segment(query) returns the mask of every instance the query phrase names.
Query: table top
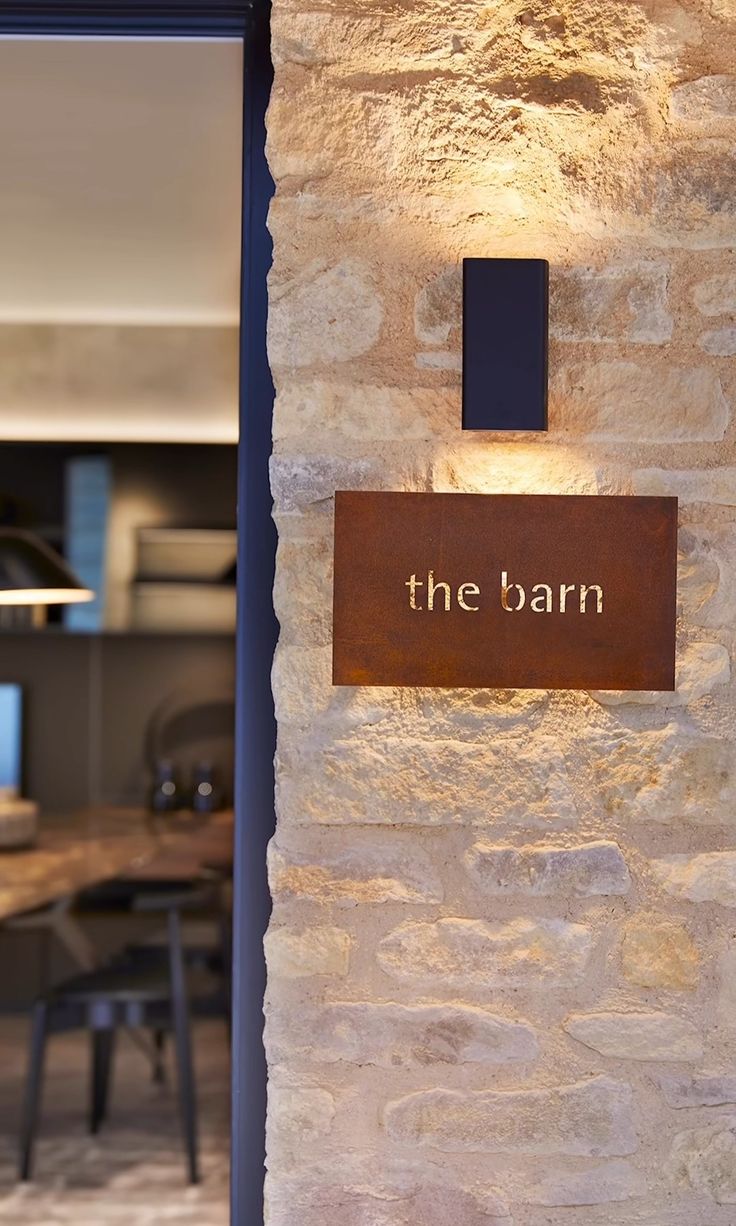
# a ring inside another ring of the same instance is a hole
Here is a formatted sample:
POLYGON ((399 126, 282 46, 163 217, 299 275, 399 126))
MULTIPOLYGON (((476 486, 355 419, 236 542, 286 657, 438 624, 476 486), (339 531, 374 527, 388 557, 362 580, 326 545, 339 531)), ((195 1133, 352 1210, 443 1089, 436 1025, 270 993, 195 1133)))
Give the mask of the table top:
POLYGON ((37 843, 30 849, 0 852, 0 922, 115 877, 163 880, 192 878, 205 864, 227 860, 232 850, 233 814, 229 811, 206 816, 177 814, 153 818, 141 809, 102 808, 61 816, 41 816, 37 843))

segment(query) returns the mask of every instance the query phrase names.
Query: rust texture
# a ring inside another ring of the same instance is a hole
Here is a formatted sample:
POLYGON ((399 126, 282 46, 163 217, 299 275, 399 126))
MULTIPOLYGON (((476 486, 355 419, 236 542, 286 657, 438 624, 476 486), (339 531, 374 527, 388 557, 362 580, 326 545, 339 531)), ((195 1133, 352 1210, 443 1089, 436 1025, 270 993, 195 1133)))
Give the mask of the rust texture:
POLYGON ((336 494, 333 647, 333 684, 352 685, 572 689, 673 690, 675 658, 677 499, 658 497, 439 494, 340 491, 336 494))

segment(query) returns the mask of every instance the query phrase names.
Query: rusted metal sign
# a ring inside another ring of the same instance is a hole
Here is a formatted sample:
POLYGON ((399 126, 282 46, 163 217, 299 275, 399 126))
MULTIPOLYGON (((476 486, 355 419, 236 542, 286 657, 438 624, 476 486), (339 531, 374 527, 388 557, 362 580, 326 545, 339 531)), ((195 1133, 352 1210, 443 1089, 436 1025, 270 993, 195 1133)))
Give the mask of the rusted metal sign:
POLYGON ((660 497, 625 497, 338 492, 336 496, 333 652, 333 683, 338 685, 665 690, 674 689, 677 499, 660 497))

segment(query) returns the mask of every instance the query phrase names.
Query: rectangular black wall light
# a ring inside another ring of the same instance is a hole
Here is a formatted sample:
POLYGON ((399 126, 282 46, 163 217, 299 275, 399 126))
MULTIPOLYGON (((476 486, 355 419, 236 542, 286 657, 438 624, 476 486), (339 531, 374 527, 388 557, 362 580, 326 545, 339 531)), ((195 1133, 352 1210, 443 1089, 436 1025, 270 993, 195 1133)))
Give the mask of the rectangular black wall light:
POLYGON ((548 324, 548 261, 540 259, 500 259, 470 258, 463 261, 463 394, 462 427, 469 430, 496 430, 545 431, 547 426, 548 324))

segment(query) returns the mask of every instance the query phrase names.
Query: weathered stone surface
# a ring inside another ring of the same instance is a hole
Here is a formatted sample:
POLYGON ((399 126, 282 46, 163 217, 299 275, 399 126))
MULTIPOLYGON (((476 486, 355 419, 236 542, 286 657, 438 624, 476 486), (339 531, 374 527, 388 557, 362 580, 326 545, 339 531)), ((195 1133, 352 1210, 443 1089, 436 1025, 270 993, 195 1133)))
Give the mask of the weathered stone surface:
POLYGON ((317 926, 300 930, 287 927, 271 928, 264 939, 269 975, 278 978, 294 979, 315 975, 345 975, 348 971, 351 940, 347 932, 331 926, 317 926))
POLYGON ((730 678, 730 660, 728 650, 720 644, 709 642, 693 642, 679 652, 676 671, 676 688, 675 692, 661 691, 591 691, 592 696, 605 706, 618 706, 627 704, 642 705, 658 705, 668 707, 682 707, 696 702, 705 695, 711 693, 717 686, 726 684, 730 678))
POLYGON ((700 957, 696 946, 687 928, 682 924, 674 921, 658 920, 651 916, 639 916, 628 922, 625 930, 622 945, 622 971, 625 978, 630 982, 642 987, 662 987, 677 990, 688 990, 697 987, 699 980, 700 957))
POLYGON ((644 166, 632 197, 633 211, 651 222, 654 232, 667 240, 696 247, 730 246, 736 236, 736 202, 729 187, 736 171, 736 152, 729 140, 703 139, 678 142, 666 147, 663 154, 651 157, 648 165, 644 166))
POLYGON ((726 907, 736 907, 736 851, 717 851, 694 855, 671 855, 652 862, 652 870, 668 894, 694 902, 714 902, 726 907))
POLYGON ((278 395, 275 408, 274 437, 278 440, 310 439, 310 443, 320 431, 327 447, 334 448, 336 435, 351 440, 380 442, 386 440, 421 441, 453 430, 460 414, 460 398, 457 390, 445 388, 405 388, 320 380, 288 384, 278 395))
POLYGON ((544 446, 528 442, 526 438, 505 444, 496 441, 491 448, 467 437, 453 450, 445 449, 439 456, 433 470, 433 488, 438 492, 588 494, 608 492, 600 470, 582 450, 574 450, 567 446, 556 445, 551 437, 544 446))
POLYGON ((449 987, 479 986, 484 987, 511 987, 530 983, 577 983, 584 974, 593 945, 589 929, 582 925, 555 919, 532 920, 520 917, 507 923, 488 923, 476 920, 448 918, 426 923, 408 921, 384 938, 378 948, 378 962, 382 969, 394 978, 417 984, 442 982, 449 987))
POLYGON ((276 510, 282 513, 300 512, 316 504, 322 504, 326 511, 331 504, 336 489, 357 489, 370 487, 376 483, 378 468, 374 462, 366 460, 350 460, 327 456, 277 456, 272 456, 270 468, 272 493, 276 510))
POLYGON ((723 21, 732 21, 736 20, 736 0, 710 0, 710 11, 713 16, 723 21))
POLYGON ((331 541, 324 539, 292 542, 282 537, 279 543, 274 592, 274 610, 281 623, 281 643, 310 647, 330 644, 332 635, 331 585, 332 557, 331 541))
POLYGON ((529 730, 536 727, 549 702, 549 692, 537 690, 482 690, 458 689, 451 692, 430 689, 416 691, 416 714, 428 736, 445 740, 456 738, 474 740, 488 737, 491 728, 494 736, 503 729, 524 726, 529 730))
POLYGON ((304 742, 303 733, 281 741, 277 809, 284 820, 333 824, 376 823, 415 825, 489 824, 497 822, 524 827, 560 828, 575 823, 577 812, 563 754, 551 737, 498 736, 487 742, 420 740, 409 736, 381 738, 379 729, 372 735, 365 731, 312 747, 304 742))
POLYGON ((528 846, 517 848, 478 842, 466 854, 465 861, 469 874, 485 894, 492 896, 538 895, 562 894, 569 896, 620 895, 627 893, 630 887, 630 879, 626 863, 618 845, 612 842, 600 841, 572 847, 528 846))
POLYGON ((736 355, 736 326, 731 325, 705 332, 698 338, 699 347, 712 356, 721 357, 728 357, 736 355))
POLYGON ((269 1144, 276 1149, 284 1145, 296 1145, 314 1140, 330 1133, 335 1115, 335 1100, 328 1091, 318 1088, 279 1086, 272 1083, 269 1095, 269 1107, 268 1122, 269 1144))
POLYGON ((550 335, 558 340, 576 342, 586 341, 601 342, 620 341, 645 344, 663 344, 671 338, 674 323, 667 304, 668 264, 660 262, 642 261, 629 265, 588 268, 552 269, 550 275, 550 335))
MULTIPOLYGON (((416 365, 418 369, 458 372, 462 371, 462 355, 460 351, 448 350, 432 350, 417 354, 416 365)), ((457 379, 450 382, 457 383, 457 379)))
POLYGON ((417 1066, 425 1067, 474 1063, 502 1064, 534 1060, 539 1052, 534 1030, 526 1023, 509 1021, 480 1008, 456 1004, 409 1006, 395 1003, 336 1002, 305 1010, 295 1017, 276 1015, 269 1027, 269 1056, 277 1063, 294 1055, 307 1056, 314 1061, 329 1063, 341 1062, 390 1068, 417 1066))
POLYGON ((549 1089, 502 1092, 484 1091, 466 1093, 439 1089, 419 1092, 389 1103, 385 1111, 385 1125, 390 1138, 398 1142, 429 1146, 447 1152, 517 1153, 535 1155, 615 1156, 633 1153, 638 1148, 631 1118, 631 1089, 626 1084, 602 1077, 549 1089))
POLYGON ((314 899, 322 902, 373 903, 392 901, 407 903, 437 903, 442 901, 443 889, 437 872, 427 854, 406 845, 395 849, 367 847, 331 854, 325 853, 317 860, 305 854, 284 853, 273 843, 269 850, 269 877, 272 894, 285 897, 314 899))
POLYGON ((698 1075, 692 1077, 669 1075, 659 1077, 658 1082, 667 1105, 675 1109, 686 1108, 719 1106, 736 1103, 736 1076, 725 1074, 716 1076, 698 1075))
POLYGON ((535 1162, 533 1170, 513 1191, 513 1199, 523 1203, 543 1205, 551 1207, 596 1205, 621 1202, 646 1195, 647 1189, 646 1178, 630 1162, 620 1159, 594 1165, 583 1170, 564 1170, 559 1163, 548 1169, 540 1168, 539 1162, 535 1162))
POLYGON ((717 74, 710 76, 705 76, 676 86, 672 91, 670 101, 670 111, 673 118, 696 124, 707 125, 712 122, 727 119, 736 119, 736 75, 717 74))
POLYGON ((414 315, 415 335, 420 342, 431 345, 446 345, 453 332, 459 332, 462 320, 462 269, 454 264, 443 269, 418 293, 415 302, 414 315))
POLYGON ((727 1031, 736 1031, 736 946, 730 943, 727 948, 722 951, 718 959, 718 984, 716 1006, 718 1025, 727 1031))
POLYGON ((398 1172, 394 1162, 387 1171, 385 1162, 376 1170, 349 1171, 336 1169, 316 1172, 316 1178, 280 1179, 272 1189, 269 1180, 267 1221, 272 1226, 341 1226, 459 1226, 513 1226, 508 1207, 501 1195, 493 1188, 472 1190, 456 1186, 447 1172, 433 1166, 420 1167, 416 1164, 398 1172))
POLYGON ((573 1038, 604 1055, 621 1059, 649 1061, 689 1061, 699 1059, 703 1051, 701 1038, 694 1026, 684 1019, 664 1013, 624 1012, 602 1012, 590 1014, 572 1015, 564 1024, 564 1028, 573 1038))
POLYGON ((736 273, 721 273, 707 278, 696 284, 693 290, 693 298, 698 311, 705 316, 713 316, 736 313, 736 273))
POLYGON ((658 823, 689 822, 699 825, 732 825, 736 819, 736 747, 733 742, 714 737, 693 735, 675 722, 670 722, 662 729, 633 732, 622 729, 604 733, 592 740, 593 760, 598 791, 608 812, 637 821, 658 823))
POLYGON ((719 1204, 736 1204, 736 1116, 720 1117, 717 1123, 681 1132, 674 1139, 669 1164, 669 1171, 673 1179, 679 1184, 706 1195, 719 1204))
POLYGON ((722 439, 730 418, 730 411, 718 374, 707 366, 683 369, 668 365, 662 368, 618 359, 587 365, 577 364, 560 368, 552 385, 551 428, 600 440, 650 442, 715 441, 722 439))
POLYGON ((719 468, 688 470, 665 470, 656 468, 642 469, 632 473, 635 494, 664 495, 676 496, 684 503, 697 503, 736 506, 736 468, 724 466, 719 468))
POLYGON ((368 352, 378 340, 384 315, 381 299, 371 283, 369 265, 358 259, 347 257, 332 266, 320 260, 308 266, 296 280, 283 286, 273 286, 269 316, 269 358, 275 366, 300 367, 329 362, 345 362, 368 352))
MULTIPOLYGON (((717 547, 714 535, 699 527, 681 528, 678 534, 678 568, 677 583, 678 607, 684 618, 698 625, 723 624, 715 609, 707 606, 713 605, 715 596, 720 598, 715 601, 716 607, 728 593, 719 591, 722 585, 726 561, 717 547)), ((734 586, 726 582, 724 586, 734 586)))
POLYGON ((674 1132, 728 1112, 729 1040, 736 1035, 736 966, 730 910, 668 894, 649 865, 675 852, 693 857, 736 844, 736 753, 729 665, 736 600, 736 510, 731 333, 736 321, 734 119, 714 83, 691 82, 699 74, 733 74, 731 32, 719 22, 735 0, 477 0, 322 0, 314 7, 274 0, 275 84, 269 118, 269 154, 278 186, 268 219, 274 239, 275 517, 283 542, 275 594, 283 639, 273 676, 279 718, 277 843, 274 849, 275 928, 335 924, 351 933, 340 973, 269 982, 268 1042, 274 1081, 333 1092, 337 1111, 330 1131, 271 1147, 271 1226, 503 1226, 551 1223, 730 1226, 729 1205, 716 1206, 699 1186, 669 1188, 663 1163, 674 1132), (681 496, 677 692, 639 695, 533 694, 330 685, 331 515, 335 488, 570 494, 672 493, 681 496), (544 438, 471 435, 460 431, 461 259, 465 256, 548 256, 551 266, 551 430, 544 438), (610 1055, 598 1054, 563 1031, 560 1019, 603 1012, 636 1015, 610 1055), (610 1098, 560 1085, 601 1069, 632 1074, 631 1110, 643 1145, 637 1160, 628 1097, 609 1132, 610 1098), (396 1110, 386 1102, 420 1090, 420 1101, 396 1110), (397 1165, 411 1151, 415 1169, 402 1176, 397 1165))

